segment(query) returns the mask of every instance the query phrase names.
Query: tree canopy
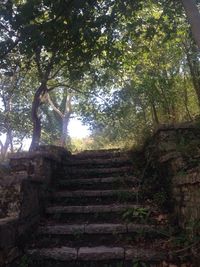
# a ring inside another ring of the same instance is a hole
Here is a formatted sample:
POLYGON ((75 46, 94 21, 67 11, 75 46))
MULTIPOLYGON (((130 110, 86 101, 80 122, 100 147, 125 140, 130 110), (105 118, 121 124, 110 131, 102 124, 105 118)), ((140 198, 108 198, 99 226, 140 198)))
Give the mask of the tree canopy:
POLYGON ((139 142, 141 138, 161 123, 173 123, 189 120, 193 120, 199 115, 200 97, 200 71, 198 43, 198 30, 194 26, 198 19, 198 2, 189 1, 191 6, 186 6, 184 1, 162 0, 158 1, 150 0, 146 1, 94 0, 79 1, 75 0, 61 0, 57 1, 47 0, 5 0, 0 3, 0 91, 1 103, 1 134, 7 134, 7 142, 1 144, 1 150, 4 154, 9 148, 13 151, 13 138, 19 141, 32 134, 31 150, 41 143, 69 144, 67 140, 67 126, 71 117, 77 116, 81 118, 83 122, 90 125, 95 146, 108 145, 120 146, 129 143, 139 142), (194 8, 197 15, 194 21, 194 8), (187 13, 191 27, 187 22, 187 13))

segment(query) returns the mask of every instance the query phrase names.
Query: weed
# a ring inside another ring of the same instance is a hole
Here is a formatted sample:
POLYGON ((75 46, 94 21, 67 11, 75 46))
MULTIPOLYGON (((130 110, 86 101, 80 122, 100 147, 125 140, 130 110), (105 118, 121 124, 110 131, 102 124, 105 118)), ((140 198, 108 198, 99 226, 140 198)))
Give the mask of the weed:
POLYGON ((76 240, 80 240, 82 235, 83 235, 82 231, 80 230, 74 230, 73 233, 73 235, 76 240))
POLYGON ((135 261, 137 262, 133 262, 133 267, 148 267, 147 263, 140 261, 135 261))
POLYGON ((28 267, 30 262, 30 261, 27 255, 23 255, 21 258, 19 267, 28 267))
POLYGON ((125 211, 122 215, 122 218, 126 221, 136 221, 145 222, 149 217, 150 213, 149 209, 145 208, 142 208, 136 207, 134 208, 130 208, 125 211))
POLYGON ((191 249, 193 250, 191 251, 195 251, 195 248, 199 247, 200 243, 200 220, 196 220, 189 222, 186 227, 186 230, 179 231, 172 239, 172 246, 173 246, 179 250, 175 250, 175 253, 187 251, 191 249))

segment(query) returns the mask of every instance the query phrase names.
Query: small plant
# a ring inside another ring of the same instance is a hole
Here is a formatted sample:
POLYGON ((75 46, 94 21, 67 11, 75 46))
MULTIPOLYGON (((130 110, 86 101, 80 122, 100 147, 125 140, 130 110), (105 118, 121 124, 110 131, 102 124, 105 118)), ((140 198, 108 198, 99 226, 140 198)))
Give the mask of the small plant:
POLYGON ((181 176, 180 177, 187 175, 187 171, 183 169, 179 171, 178 170, 177 176, 181 176))
POLYGON ((200 222, 199 220, 195 220, 190 222, 189 222, 186 227, 187 230, 181 231, 176 234, 172 239, 172 246, 175 247, 175 254, 180 252, 181 251, 183 255, 184 253, 182 252, 186 252, 190 251, 193 254, 197 247, 198 249, 200 245, 200 231, 199 233, 200 227, 200 222))
POLYGON ((139 221, 143 222, 147 220, 150 214, 150 213, 149 209, 140 207, 136 207, 134 208, 130 208, 125 211, 122 215, 122 218, 127 221, 139 221))
POLYGON ((30 261, 27 255, 23 255, 21 258, 19 267, 28 267, 30 262, 30 261))
POLYGON ((133 267, 148 267, 147 263, 140 261, 135 261, 137 262, 133 262, 133 267))
POLYGON ((79 240, 81 238, 82 234, 83 234, 81 230, 74 230, 73 233, 74 238, 77 240, 79 240))
POLYGON ((200 242, 200 220, 192 220, 188 222, 185 228, 186 228, 185 234, 186 234, 188 239, 192 242, 194 243, 196 242, 200 242))

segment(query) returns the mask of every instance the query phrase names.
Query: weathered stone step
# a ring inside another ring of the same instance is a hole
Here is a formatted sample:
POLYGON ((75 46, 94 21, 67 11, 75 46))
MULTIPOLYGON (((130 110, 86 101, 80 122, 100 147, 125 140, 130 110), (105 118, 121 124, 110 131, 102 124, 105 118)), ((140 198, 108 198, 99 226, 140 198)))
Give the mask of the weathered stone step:
POLYGON ((38 233, 40 234, 57 235, 74 235, 78 233, 81 234, 113 234, 122 233, 120 234, 129 233, 154 233, 161 234, 165 235, 164 230, 164 229, 159 226, 144 224, 132 224, 134 223, 122 224, 105 223, 103 224, 70 224, 72 225, 66 224, 60 224, 52 225, 40 226, 38 229, 38 233))
POLYGON ((97 178, 93 178, 85 179, 87 178, 79 179, 61 179, 57 181, 57 186, 62 188, 62 189, 66 188, 71 190, 76 189, 80 189, 84 190, 89 189, 96 189, 103 190, 101 189, 109 190, 107 189, 125 188, 129 188, 133 186, 137 186, 138 180, 136 177, 130 176, 126 176, 122 177, 115 177, 97 178))
POLYGON ((59 191, 54 193, 51 199, 51 202, 57 204, 55 203, 63 204, 70 204, 77 203, 82 205, 91 203, 96 204, 110 204, 114 202, 116 202, 114 203, 135 201, 139 199, 139 197, 138 191, 136 188, 132 189, 110 190, 77 190, 59 191))
POLYGON ((147 206, 134 204, 115 204, 113 205, 99 205, 77 206, 52 206, 46 209, 46 214, 48 218, 56 222, 77 223, 91 223, 95 222, 100 223, 113 222, 120 223, 125 221, 131 217, 131 222, 144 222, 143 218, 139 218, 139 216, 134 215, 139 211, 144 212, 149 221, 154 216, 154 212, 147 206), (151 216, 147 215, 150 214, 151 216))
POLYGON ((97 223, 95 224, 60 224, 48 225, 39 227, 34 244, 38 247, 44 247, 65 246, 73 246, 77 247, 82 246, 99 246, 104 245, 108 246, 113 244, 122 246, 135 245, 139 241, 141 246, 141 244, 151 246, 153 240, 163 240, 163 238, 166 238, 167 229, 163 227, 152 225, 134 224, 128 223, 130 224, 97 223))
MULTIPOLYGON (((49 214, 54 214, 58 213, 58 214, 62 213, 67 214, 71 214, 75 213, 76 214, 95 213, 106 213, 117 212, 121 212, 125 211, 129 209, 134 209, 145 208, 142 205, 130 204, 125 205, 121 204, 122 205, 118 204, 119 205, 97 205, 79 206, 57 206, 49 207, 46 209, 46 213, 49 214)), ((146 208, 150 209, 149 208, 149 207, 145 207, 146 208)))
POLYGON ((129 174, 133 173, 133 167, 131 166, 116 167, 108 168, 91 168, 69 167, 66 166, 66 178, 71 177, 69 178, 74 178, 79 177, 77 178, 83 177, 87 178, 92 177, 96 178, 97 177, 104 177, 108 176, 112 174, 112 176, 117 176, 122 175, 129 174))
POLYGON ((136 193, 137 191, 138 190, 129 189, 123 190, 83 190, 59 191, 53 194, 55 198, 64 197, 70 198, 79 197, 101 197, 121 195, 126 194, 130 195, 136 193))
MULTIPOLYGON (((118 260, 129 261, 135 261, 135 262, 139 261, 151 263, 152 262, 159 262, 167 258, 167 253, 161 250, 150 249, 131 247, 126 248, 122 247, 109 247, 105 246, 93 247, 81 247, 77 248, 71 247, 67 247, 63 246, 63 247, 46 248, 27 250, 27 254, 31 259, 32 261, 36 260, 36 262, 43 260, 47 260, 54 261, 54 265, 57 262, 66 262, 67 264, 71 262, 98 262, 118 260)), ((48 265, 42 265, 45 266, 50 266, 48 265)), ((75 264, 71 266, 76 266, 75 264)))
POLYGON ((71 156, 73 157, 81 159, 85 159, 92 158, 92 159, 97 158, 105 158, 107 159, 112 158, 123 157, 128 155, 128 153, 126 152, 124 152, 119 149, 112 149, 108 150, 92 150, 84 151, 80 153, 71 156))
POLYGON ((106 166, 115 167, 126 166, 132 164, 133 164, 129 157, 128 156, 113 158, 107 158, 109 159, 101 158, 86 158, 88 159, 82 158, 77 158, 75 155, 73 158, 73 156, 67 160, 67 162, 66 166, 70 166, 68 167, 75 166, 81 167, 84 166, 96 166, 100 168, 102 168, 106 166))
POLYGON ((61 224, 47 225, 39 227, 36 238, 37 238, 36 243, 37 247, 51 247, 56 245, 63 246, 84 246, 91 245, 95 246, 106 245, 124 245, 124 246, 134 244, 139 241, 141 245, 147 243, 150 247, 152 241, 156 239, 159 240, 165 238, 167 231, 164 227, 152 225, 142 224, 136 224, 130 223, 126 224, 100 223, 94 224, 61 224))

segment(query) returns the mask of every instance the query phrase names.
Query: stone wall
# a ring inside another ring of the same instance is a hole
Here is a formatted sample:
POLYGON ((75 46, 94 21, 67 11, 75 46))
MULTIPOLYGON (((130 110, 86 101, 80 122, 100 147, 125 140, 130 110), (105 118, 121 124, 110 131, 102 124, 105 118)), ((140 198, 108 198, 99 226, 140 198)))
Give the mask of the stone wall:
POLYGON ((19 213, 20 204, 20 200, 21 182, 20 177, 16 177, 11 175, 4 175, 0 177, 0 218, 10 217, 13 216, 17 216, 19 213))
MULTIPOLYGON (((4 206, 10 206, 4 214, 5 218, 0 218, 0 266, 4 266, 11 262, 20 255, 20 244, 26 242, 27 238, 34 228, 37 227, 40 217, 44 213, 45 201, 48 197, 48 189, 53 181, 62 169, 63 162, 67 159, 70 153, 61 148, 52 146, 47 147, 40 147, 37 151, 26 153, 15 154, 10 156, 10 172, 9 177, 4 176, 0 185, 0 189, 4 194, 4 206)), ((1 201, 3 201, 3 197, 1 197, 1 201)))
POLYGON ((189 228, 193 223, 200 223, 200 129, 199 125, 194 124, 184 124, 164 127, 160 127, 155 133, 153 137, 146 147, 145 153, 147 158, 151 157, 151 161, 155 162, 154 165, 157 169, 157 172, 163 182, 167 179, 171 185, 170 189, 174 204, 176 218, 179 225, 180 226, 185 229, 189 228))

